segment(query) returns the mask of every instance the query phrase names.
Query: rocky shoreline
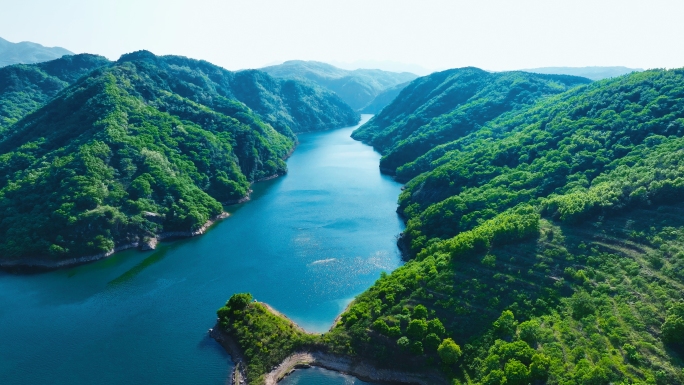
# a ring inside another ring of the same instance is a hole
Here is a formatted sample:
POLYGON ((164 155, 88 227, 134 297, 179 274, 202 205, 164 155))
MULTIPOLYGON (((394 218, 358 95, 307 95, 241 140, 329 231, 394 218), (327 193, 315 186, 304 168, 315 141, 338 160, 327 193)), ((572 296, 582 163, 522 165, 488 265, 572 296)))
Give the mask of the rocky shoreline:
POLYGON ((317 351, 304 351, 293 354, 285 359, 281 364, 266 375, 264 385, 274 385, 298 369, 307 368, 311 366, 315 366, 353 376, 363 381, 396 384, 437 385, 446 385, 449 383, 436 374, 422 374, 406 372, 395 370, 377 368, 367 363, 354 360, 349 357, 317 351))
MULTIPOLYGON (((265 375, 263 385, 274 385, 298 369, 303 369, 315 366, 353 376, 363 381, 368 381, 392 384, 437 385, 446 385, 450 384, 438 372, 422 373, 415 373, 396 370, 378 368, 368 363, 346 356, 324 352, 319 350, 296 352, 289 356, 265 375)), ((231 385, 251 385, 246 383, 245 365, 246 361, 241 349, 229 334, 222 330, 217 322, 215 326, 209 330, 209 335, 217 341, 232 357, 235 367, 231 375, 231 385)), ((260 302, 271 312, 283 318, 287 318, 267 304, 260 302)), ((295 327, 303 331, 297 324, 290 320, 295 327)))
POLYGON ((176 238, 181 238, 192 237, 204 234, 208 228, 218 221, 228 217, 230 213, 224 212, 211 219, 198 229, 193 231, 184 231, 164 232, 152 237, 147 238, 126 244, 117 246, 109 251, 93 255, 73 258, 57 261, 51 261, 43 259, 26 259, 18 261, 4 261, 0 262, 0 269, 13 271, 28 272, 43 271, 75 266, 95 261, 109 257, 114 254, 121 251, 134 248, 139 248, 142 250, 151 250, 155 249, 159 241, 176 238))

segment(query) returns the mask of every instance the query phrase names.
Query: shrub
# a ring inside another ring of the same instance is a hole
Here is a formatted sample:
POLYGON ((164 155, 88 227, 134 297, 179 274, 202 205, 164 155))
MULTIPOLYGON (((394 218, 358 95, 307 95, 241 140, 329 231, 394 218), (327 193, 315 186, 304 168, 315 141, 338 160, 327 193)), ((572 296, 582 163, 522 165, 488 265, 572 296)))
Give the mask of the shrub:
POLYGON ((456 363, 462 354, 460 346, 454 342, 451 338, 447 338, 439 345, 438 350, 438 354, 443 362, 448 365, 452 365, 456 363))

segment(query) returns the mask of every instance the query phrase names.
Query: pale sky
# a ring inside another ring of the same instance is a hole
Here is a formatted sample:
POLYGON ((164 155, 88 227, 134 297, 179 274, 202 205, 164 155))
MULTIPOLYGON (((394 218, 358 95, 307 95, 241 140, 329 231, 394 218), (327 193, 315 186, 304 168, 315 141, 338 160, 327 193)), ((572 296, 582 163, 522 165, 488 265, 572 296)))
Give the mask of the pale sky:
POLYGON ((485 0, 475 1, 329 0, 245 0, 241 1, 209 0, 0 0, 0 37, 13 42, 32 41, 48 46, 60 46, 77 53, 95 53, 114 59, 127 52, 146 49, 156 54, 176 54, 209 61, 229 69, 255 68, 290 59, 314 60, 341 63, 366 62, 397 62, 432 69, 474 66, 490 70, 505 70, 549 66, 608 66, 619 65, 636 68, 663 68, 684 67, 684 21, 684 1, 580 0, 485 0))

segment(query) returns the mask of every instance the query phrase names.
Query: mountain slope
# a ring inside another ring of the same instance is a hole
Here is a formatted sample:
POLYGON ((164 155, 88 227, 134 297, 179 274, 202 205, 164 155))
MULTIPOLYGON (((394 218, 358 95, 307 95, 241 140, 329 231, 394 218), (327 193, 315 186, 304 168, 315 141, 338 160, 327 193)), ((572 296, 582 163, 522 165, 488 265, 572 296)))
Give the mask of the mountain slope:
POLYGON ((265 67, 261 69, 273 76, 282 78, 308 80, 326 89, 333 91, 355 110, 361 110, 370 103, 382 92, 399 84, 415 79, 416 75, 409 73, 397 73, 372 69, 344 70, 325 63, 310 61, 288 61, 280 65, 265 67))
POLYGON ((621 159, 638 146, 650 145, 650 135, 680 135, 680 119, 684 118, 684 105, 681 92, 684 79, 682 71, 647 71, 585 86, 545 100, 518 114, 505 115, 479 130, 449 145, 451 150, 429 164, 429 169, 410 181, 400 197, 400 210, 408 219, 405 239, 412 250, 418 251, 433 238, 451 237, 519 203, 537 199, 553 193, 562 193, 591 184, 598 175, 618 167, 621 159))
POLYGON ((65 55, 73 55, 73 53, 61 47, 45 47, 36 43, 28 42, 12 43, 4 39, 0 38, 0 67, 16 64, 29 64, 47 61, 59 58, 65 55))
POLYGON ((456 139, 478 129, 489 121, 505 113, 523 108, 542 98, 563 92, 575 86, 589 83, 589 79, 558 75, 537 75, 518 72, 490 73, 476 68, 469 67, 438 72, 415 80, 402 90, 398 97, 380 113, 354 132, 352 137, 370 144, 383 153, 380 169, 393 175, 397 167, 414 160, 436 146, 456 139))
POLYGON ((376 284, 353 301, 330 332, 317 336, 302 335, 292 328, 278 331, 278 322, 257 314, 255 305, 238 309, 233 299, 218 311, 219 325, 248 352, 247 376, 256 379, 275 364, 274 358, 309 349, 348 356, 351 360, 382 368, 426 374, 438 369, 449 384, 684 384, 684 224, 684 69, 647 71, 578 87, 497 118, 456 141, 420 175, 409 182, 400 199, 400 211, 409 218, 406 233, 413 258, 390 274, 382 274, 376 284))
POLYGON ((404 82, 389 88, 381 92, 372 99, 360 112, 366 114, 378 114, 385 106, 389 105, 410 82, 404 82))
POLYGON ((53 266, 71 258, 103 254, 123 245, 148 243, 159 234, 196 232, 210 219, 222 213, 221 202, 233 202, 246 196, 251 182, 285 173, 286 166, 283 160, 294 148, 296 141, 294 133, 310 129, 332 128, 355 123, 359 117, 334 94, 313 89, 295 81, 278 80, 258 71, 233 73, 204 62, 173 56, 157 57, 147 51, 123 56, 117 63, 99 67, 60 92, 47 104, 9 127, 0 137, 0 253, 3 265, 30 264, 53 266))
POLYGON ((643 69, 637 68, 629 68, 621 66, 607 67, 593 66, 595 67, 544 67, 529 69, 523 69, 519 71, 542 74, 560 74, 584 77, 593 80, 600 80, 620 76, 634 72, 638 72, 643 71, 643 69))
POLYGON ((80 54, 82 55, 67 56, 51 61, 30 65, 14 65, 0 68, 0 134, 8 127, 22 118, 27 114, 43 105, 63 89, 96 68, 106 65, 110 63, 106 58, 94 55, 80 54))

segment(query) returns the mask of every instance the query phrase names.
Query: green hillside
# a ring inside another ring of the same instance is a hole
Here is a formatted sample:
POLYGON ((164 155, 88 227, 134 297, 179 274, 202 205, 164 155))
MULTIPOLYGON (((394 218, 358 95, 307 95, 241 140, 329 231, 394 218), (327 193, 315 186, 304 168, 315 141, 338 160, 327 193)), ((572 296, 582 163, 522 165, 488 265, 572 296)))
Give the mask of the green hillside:
POLYGON ((417 79, 404 88, 397 98, 380 113, 354 132, 352 136, 356 139, 372 145, 384 155, 379 166, 384 172, 395 174, 397 168, 414 160, 436 146, 456 139, 478 129, 493 119, 508 112, 518 110, 533 103, 539 99, 563 92, 575 86, 588 83, 589 79, 559 75, 540 75, 517 72, 491 73, 475 68, 468 67, 439 72, 417 79))
POLYGON ((1 38, 0 39, 0 67, 16 64, 29 64, 43 62, 56 59, 66 55, 73 55, 73 53, 61 47, 46 47, 36 43, 30 42, 25 42, 13 43, 1 38))
POLYGON ((391 103, 399 94, 410 82, 404 82, 389 88, 381 92, 372 99, 360 112, 366 114, 378 114, 385 107, 391 103))
POLYGON ((386 104, 393 101, 386 96, 378 100, 374 99, 385 91, 416 78, 418 76, 406 72, 400 73, 371 69, 344 70, 325 63, 310 61, 291 60, 279 65, 265 67, 261 69, 273 76, 281 78, 304 80, 312 82, 326 89, 333 91, 355 110, 370 113, 381 110, 386 104), (381 105, 382 101, 386 103, 381 105))
MULTIPOLYGON (((295 148, 297 132, 346 126, 356 123, 359 116, 332 93, 311 88, 296 81, 277 80, 259 71, 233 73, 206 62, 173 56, 157 57, 146 51, 125 55, 117 62, 100 67, 79 78, 80 65, 70 76, 48 75, 47 67, 8 67, 23 80, 12 83, 19 91, 0 89, 4 105, 12 105, 19 93, 29 94, 45 77, 59 88, 78 77, 75 83, 62 90, 44 106, 28 114, 7 128, 0 135, 0 254, 2 264, 49 264, 69 258, 105 253, 121 245, 143 242, 168 231, 194 231, 223 211, 221 203, 233 202, 246 196, 251 182, 286 173, 285 157, 295 148)), ((48 91, 40 91, 33 99, 36 104, 50 97, 48 91)), ((101 58, 80 56, 59 60, 93 60, 101 63, 101 58)))
POLYGON ((643 72, 581 86, 495 118, 477 130, 433 150, 433 161, 420 163, 423 172, 408 183, 400 198, 400 211, 409 219, 403 241, 412 259, 390 274, 383 274, 374 286, 356 298, 331 331, 315 338, 290 331, 281 344, 256 344, 266 330, 277 335, 276 321, 264 316, 249 316, 254 310, 218 312, 223 325, 249 353, 253 379, 269 369, 277 358, 301 349, 317 349, 341 354, 382 367, 423 372, 435 368, 454 384, 601 384, 684 384, 684 155, 684 69, 643 72))
POLYGON ((65 56, 56 60, 30 65, 14 65, 0 68, 0 133, 32 111, 43 105, 60 91, 94 69, 110 63, 107 59, 101 56, 82 54, 83 55, 65 56))

